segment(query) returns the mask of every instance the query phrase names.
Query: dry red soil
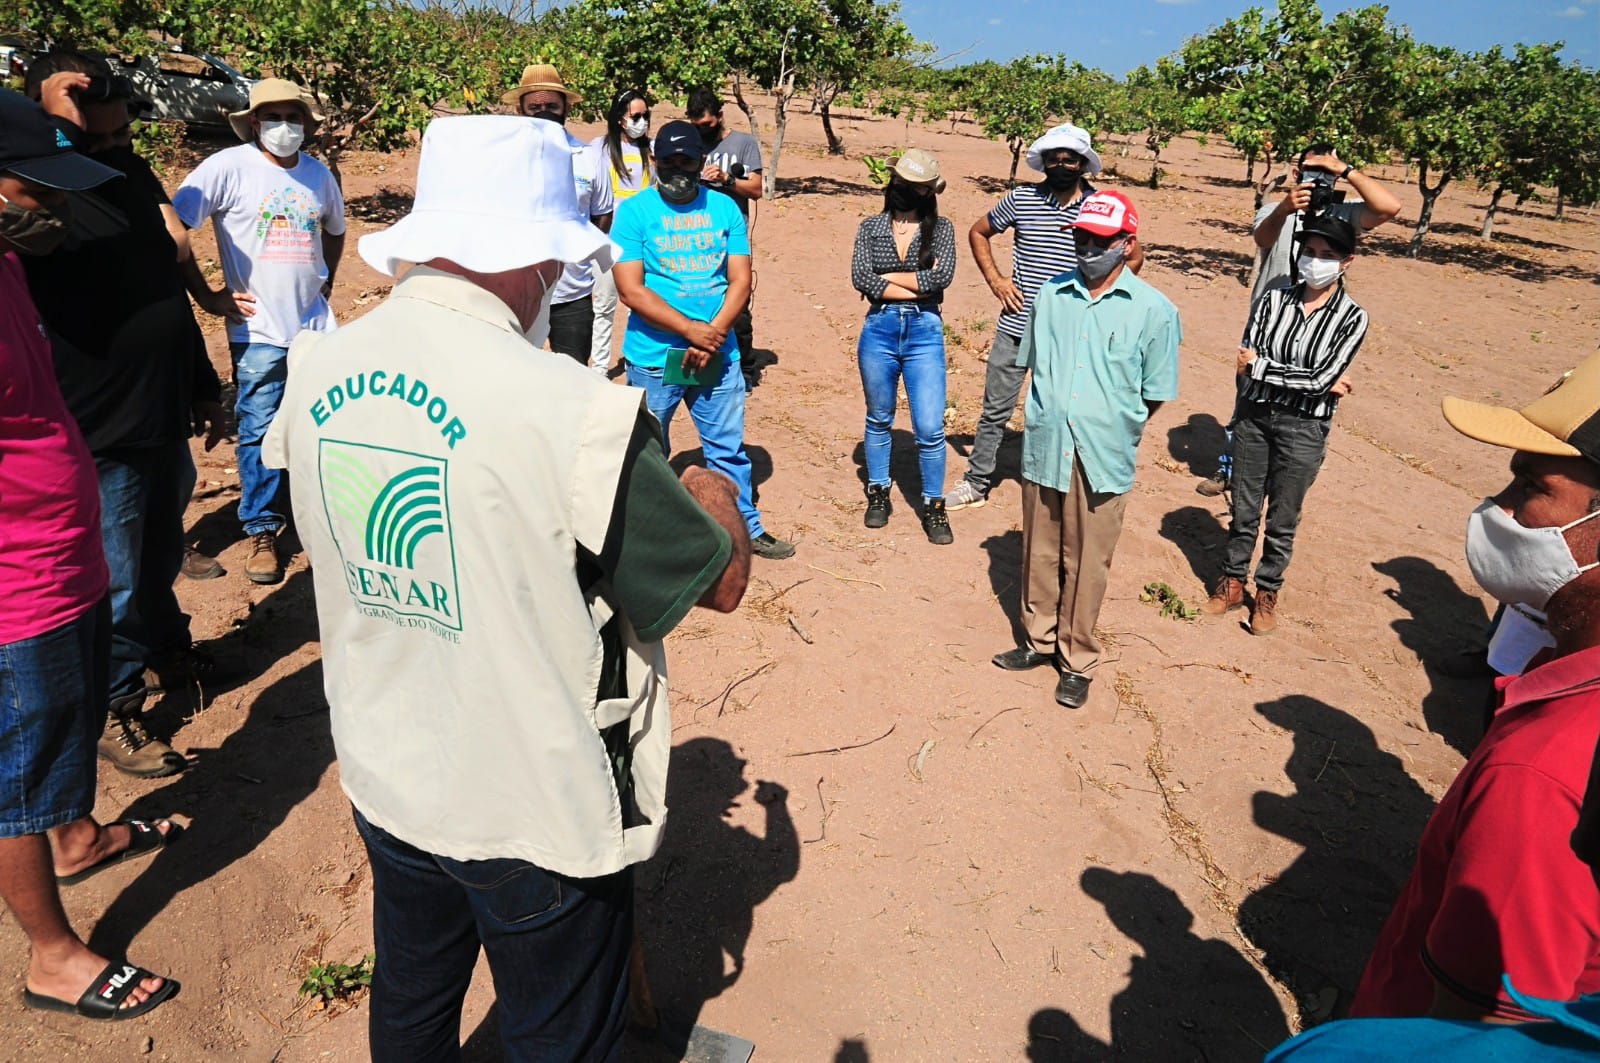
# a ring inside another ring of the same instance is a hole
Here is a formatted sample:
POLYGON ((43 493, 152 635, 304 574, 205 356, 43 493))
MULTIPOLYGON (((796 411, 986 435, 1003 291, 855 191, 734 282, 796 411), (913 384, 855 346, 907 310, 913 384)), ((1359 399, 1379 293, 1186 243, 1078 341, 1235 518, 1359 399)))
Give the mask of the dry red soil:
MULTIPOLYGON (((1274 637, 1253 638, 1235 620, 1168 620, 1139 596, 1155 580, 1197 605, 1215 574, 1227 510, 1193 489, 1212 466, 1232 399, 1231 363, 1246 309, 1251 200, 1241 160, 1222 144, 1174 143, 1161 190, 1144 189, 1148 158, 1107 146, 1108 179, 1139 203, 1151 280, 1183 313, 1182 394, 1149 424, 1102 622, 1110 654, 1084 710, 1058 709, 1048 672, 1002 673, 988 659, 1014 643, 1020 558, 1016 441, 1002 450, 1003 479, 985 508, 953 514, 954 547, 929 546, 903 490, 887 530, 861 527, 862 400, 853 351, 863 309, 847 278, 853 230, 880 202, 859 155, 918 145, 936 153, 951 183, 940 204, 962 232, 1003 191, 1010 153, 965 127, 846 117, 847 158, 826 157, 814 117, 796 113, 782 159, 781 197, 761 203, 756 228, 756 345, 776 358, 749 401, 748 435, 768 524, 801 545, 792 561, 758 561, 744 607, 729 617, 696 611, 669 639, 676 747, 668 842, 638 874, 640 922, 656 999, 670 1016, 743 1036, 766 1061, 1246 1060, 1346 1002, 1429 813, 1475 739, 1486 687, 1424 667, 1478 639, 1488 611, 1462 560, 1465 515, 1506 479, 1507 454, 1458 437, 1438 415, 1441 395, 1520 403, 1539 394, 1597 344, 1600 235, 1591 212, 1557 223, 1547 203, 1504 211, 1492 246, 1474 238, 1485 195, 1450 187, 1420 260, 1401 255, 1420 201, 1400 169, 1385 170, 1406 205, 1400 222, 1372 235, 1349 278, 1373 322, 1305 514, 1274 637)), ((21 1010, 25 941, 12 924, 0 936, 10 1002, 0 1006, 0 1059, 350 1061, 366 1059, 365 1004, 315 1011, 296 992, 310 963, 355 960, 370 950, 370 878, 332 757, 309 573, 297 555, 284 585, 262 589, 244 581, 231 445, 198 458, 202 482, 190 514, 193 538, 231 569, 228 578, 178 587, 201 639, 225 637, 245 676, 225 687, 165 698, 151 718, 194 763, 180 778, 140 782, 103 770, 99 816, 179 814, 193 826, 171 850, 67 892, 68 913, 96 944, 183 980, 183 994, 142 1021, 107 1028, 21 1010)), ((997 307, 965 251, 947 305, 952 485, 964 468, 997 307)), ((416 154, 353 157, 344 168, 353 237, 383 226, 409 199, 416 154)), ((334 306, 346 320, 373 307, 387 288, 350 243, 334 306)), ((463 1019, 469 1059, 496 1060, 488 970, 480 967, 463 1019)), ((895 475, 915 483, 909 423, 896 433, 895 475)), ((208 320, 212 356, 226 377, 226 344, 208 320)), ((686 417, 673 438, 699 458, 686 417)))

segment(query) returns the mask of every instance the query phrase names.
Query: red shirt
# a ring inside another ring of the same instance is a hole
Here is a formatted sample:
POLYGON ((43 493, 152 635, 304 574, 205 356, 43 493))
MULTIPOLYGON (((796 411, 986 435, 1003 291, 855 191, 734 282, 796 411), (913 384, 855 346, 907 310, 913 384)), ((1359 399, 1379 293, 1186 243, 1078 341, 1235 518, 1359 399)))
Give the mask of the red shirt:
POLYGON ((22 266, 14 253, 0 254, 0 604, 0 646, 41 635, 78 618, 106 594, 109 577, 103 551, 96 467, 77 425, 67 409, 56 380, 49 343, 28 290, 22 266))
POLYGON ((1503 991, 1501 976, 1508 973, 1520 992, 1561 1002, 1600 991, 1600 891, 1594 872, 1574 855, 1569 844, 1588 778, 1591 757, 1600 734, 1600 646, 1555 659, 1522 675, 1499 680, 1503 702, 1483 739, 1438 806, 1423 832, 1414 870, 1381 933, 1351 1005, 1351 1018, 1425 1016, 1433 1001, 1436 981, 1463 999, 1510 1018, 1527 1018, 1503 991))

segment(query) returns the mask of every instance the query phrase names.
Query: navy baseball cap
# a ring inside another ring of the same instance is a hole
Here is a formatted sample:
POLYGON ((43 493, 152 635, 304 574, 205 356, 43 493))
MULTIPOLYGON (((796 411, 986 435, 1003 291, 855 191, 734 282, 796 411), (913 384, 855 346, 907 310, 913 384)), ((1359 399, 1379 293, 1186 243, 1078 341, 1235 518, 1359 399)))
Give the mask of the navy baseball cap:
POLYGON ((705 154, 704 146, 699 130, 689 122, 678 120, 667 123, 659 130, 654 139, 652 148, 654 156, 658 159, 664 159, 680 155, 689 157, 697 162, 703 161, 705 154))
POLYGON ((119 172, 80 154, 66 134, 39 104, 16 92, 0 89, 0 172, 8 172, 31 183, 54 189, 73 191, 89 189, 121 176, 119 172))

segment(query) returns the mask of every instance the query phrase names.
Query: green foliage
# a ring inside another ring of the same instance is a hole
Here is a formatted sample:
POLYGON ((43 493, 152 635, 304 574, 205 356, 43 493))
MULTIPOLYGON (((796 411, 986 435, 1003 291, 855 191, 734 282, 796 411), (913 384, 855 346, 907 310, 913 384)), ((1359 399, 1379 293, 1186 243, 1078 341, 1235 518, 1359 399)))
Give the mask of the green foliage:
POLYGON ((1159 615, 1168 619, 1188 621, 1197 618, 1200 614, 1198 609, 1188 606, 1166 582, 1151 582, 1144 585, 1140 598, 1142 602, 1157 604, 1159 608, 1159 615))
POLYGON ((370 988, 376 954, 370 953, 356 964, 332 963, 319 963, 310 967, 299 989, 299 995, 315 997, 325 1002, 347 999, 362 990, 370 988))
POLYGON ((880 159, 870 155, 863 155, 862 160, 868 171, 868 180, 874 185, 880 187, 886 186, 890 179, 891 169, 898 157, 897 155, 891 155, 880 159))

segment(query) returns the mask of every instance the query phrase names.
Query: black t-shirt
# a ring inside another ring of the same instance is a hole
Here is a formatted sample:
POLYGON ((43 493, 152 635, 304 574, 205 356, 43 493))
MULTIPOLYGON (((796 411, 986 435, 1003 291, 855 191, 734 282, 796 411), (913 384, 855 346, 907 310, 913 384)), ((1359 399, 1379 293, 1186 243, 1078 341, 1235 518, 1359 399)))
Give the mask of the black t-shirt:
POLYGON ((175 248, 159 207, 169 199, 150 167, 128 148, 95 156, 125 175, 90 192, 71 194, 72 228, 66 244, 46 257, 23 256, 30 290, 51 339, 57 377, 68 406, 93 452, 181 440, 191 435, 190 402, 220 397, 220 383, 209 360, 178 270, 175 248))

